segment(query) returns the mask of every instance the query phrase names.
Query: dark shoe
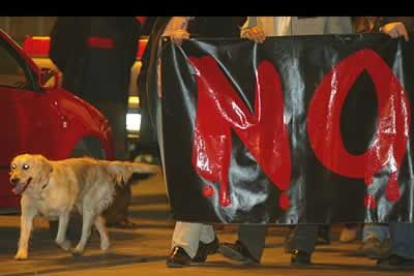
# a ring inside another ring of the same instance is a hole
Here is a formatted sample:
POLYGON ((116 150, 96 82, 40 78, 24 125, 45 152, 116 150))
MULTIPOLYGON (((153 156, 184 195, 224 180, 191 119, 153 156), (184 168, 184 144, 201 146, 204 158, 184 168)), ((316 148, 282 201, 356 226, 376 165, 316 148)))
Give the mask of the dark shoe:
POLYGON ((311 263, 310 258, 311 260, 311 254, 301 250, 294 250, 293 254, 292 252, 291 263, 293 265, 298 265, 296 266, 306 265, 310 265, 311 263))
POLYGON ((191 263, 191 259, 190 257, 182 247, 176 246, 172 249, 172 250, 168 258, 166 263, 167 267, 174 268, 180 268, 185 266, 189 266, 191 263))
POLYGON ((379 260, 377 263, 378 266, 384 268, 389 268, 405 266, 414 267, 414 259, 410 259, 406 258, 396 255, 390 255, 390 256, 384 259, 379 260))
POLYGON ((219 246, 219 241, 217 237, 215 237, 215 239, 210 243, 208 243, 206 244, 200 241, 199 243, 199 247, 195 256, 193 259, 194 262, 205 262, 207 258, 208 255, 214 254, 218 252, 219 246))
POLYGON ((224 243, 220 245, 220 249, 219 250, 222 255, 232 260, 240 262, 244 264, 258 264, 261 262, 260 261, 254 258, 248 250, 240 241, 236 241, 236 243, 234 244, 228 243, 224 243))

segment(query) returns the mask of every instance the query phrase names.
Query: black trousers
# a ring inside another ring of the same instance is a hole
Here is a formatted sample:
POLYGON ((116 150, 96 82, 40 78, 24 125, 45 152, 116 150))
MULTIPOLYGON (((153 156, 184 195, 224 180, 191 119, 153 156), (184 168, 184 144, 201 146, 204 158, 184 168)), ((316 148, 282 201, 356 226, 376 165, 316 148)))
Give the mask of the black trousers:
POLYGON ((128 109, 128 104, 127 100, 116 101, 91 100, 85 99, 90 103, 103 113, 102 114, 106 116, 112 129, 113 133, 115 152, 115 158, 118 160, 127 160, 128 158, 127 140, 126 117, 128 109))
POLYGON ((246 225, 242 224, 238 226, 238 239, 242 244, 246 246, 249 251, 254 258, 260 261, 262 256, 265 245, 266 225, 258 224, 250 224, 246 225))
POLYGON ((319 225, 313 224, 300 224, 292 231, 295 231, 293 235, 293 241, 294 249, 300 250, 306 252, 310 254, 314 251, 317 239, 318 233, 319 225))

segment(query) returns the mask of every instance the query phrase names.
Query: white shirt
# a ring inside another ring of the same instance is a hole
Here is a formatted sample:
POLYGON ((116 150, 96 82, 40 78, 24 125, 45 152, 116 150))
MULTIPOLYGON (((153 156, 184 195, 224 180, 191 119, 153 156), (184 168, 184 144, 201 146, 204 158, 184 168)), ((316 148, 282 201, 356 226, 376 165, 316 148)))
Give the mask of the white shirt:
POLYGON ((315 35, 326 34, 335 34, 352 33, 351 17, 309 17, 305 18, 291 17, 281 17, 277 16, 275 17, 249 17, 242 28, 241 37, 244 38, 246 31, 255 26, 259 27, 265 32, 266 37, 277 36, 315 35))
POLYGON ((242 29, 242 37, 245 30, 252 27, 257 26, 261 28, 265 33, 266 36, 278 36, 291 35, 292 31, 291 29, 292 25, 292 17, 249 17, 245 23, 242 29))

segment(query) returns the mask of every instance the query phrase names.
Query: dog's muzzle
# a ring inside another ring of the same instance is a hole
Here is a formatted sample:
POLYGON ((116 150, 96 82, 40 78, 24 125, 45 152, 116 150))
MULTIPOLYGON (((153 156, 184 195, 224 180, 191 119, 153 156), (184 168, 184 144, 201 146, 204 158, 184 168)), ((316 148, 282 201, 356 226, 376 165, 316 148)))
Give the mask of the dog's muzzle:
POLYGON ((14 186, 15 186, 12 191, 14 194, 19 195, 23 193, 26 190, 32 179, 31 176, 27 181, 26 183, 22 183, 19 178, 14 178, 10 179, 10 183, 14 186))

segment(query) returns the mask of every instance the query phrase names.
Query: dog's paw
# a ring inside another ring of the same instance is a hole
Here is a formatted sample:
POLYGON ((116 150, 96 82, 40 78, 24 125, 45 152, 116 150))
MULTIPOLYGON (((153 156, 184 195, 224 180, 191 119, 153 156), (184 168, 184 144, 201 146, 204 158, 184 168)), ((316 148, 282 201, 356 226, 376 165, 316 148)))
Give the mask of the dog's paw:
POLYGON ((100 247, 102 251, 108 251, 109 247, 110 249, 110 244, 109 240, 105 240, 107 241, 101 241, 100 247))
POLYGON ((65 251, 69 251, 71 248, 71 242, 68 240, 66 240, 60 243, 57 242, 58 246, 63 250, 65 251))
POLYGON ((15 260, 27 260, 28 258, 28 252, 23 250, 19 250, 15 256, 14 257, 15 260))

